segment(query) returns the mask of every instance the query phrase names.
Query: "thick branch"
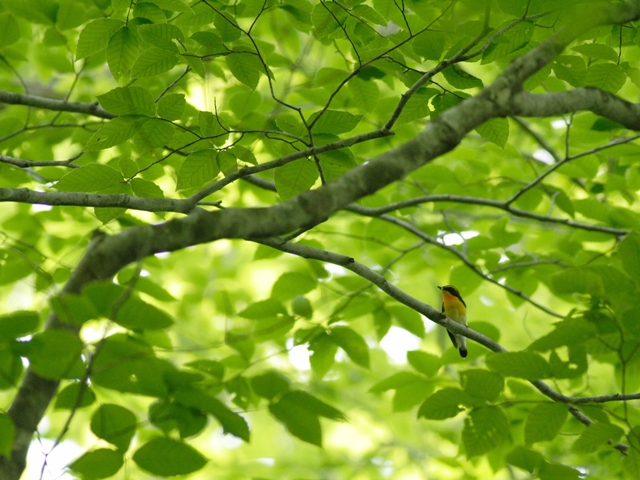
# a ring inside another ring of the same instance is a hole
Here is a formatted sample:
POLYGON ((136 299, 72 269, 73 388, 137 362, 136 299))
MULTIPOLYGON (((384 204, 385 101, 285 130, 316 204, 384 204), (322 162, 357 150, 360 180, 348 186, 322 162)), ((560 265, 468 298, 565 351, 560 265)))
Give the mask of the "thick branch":
POLYGON ((88 207, 120 207, 152 212, 176 212, 187 213, 193 209, 193 203, 188 199, 145 198, 132 196, 124 194, 90 194, 82 192, 38 192, 24 188, 16 189, 0 188, 0 202, 15 202, 31 204, 75 206, 88 207))
POLYGON ((533 94, 525 91, 521 91, 513 95, 511 114, 527 117, 550 117, 580 111, 590 111, 622 125, 632 130, 640 131, 640 105, 629 102, 618 97, 611 93, 592 87, 585 87, 568 91, 543 94, 533 94))
POLYGON ((53 99, 26 94, 21 94, 10 92, 0 91, 0 103, 29 106, 34 107, 57 111, 63 111, 81 113, 107 119, 111 119, 117 116, 102 109, 97 102, 93 103, 71 102, 53 99))

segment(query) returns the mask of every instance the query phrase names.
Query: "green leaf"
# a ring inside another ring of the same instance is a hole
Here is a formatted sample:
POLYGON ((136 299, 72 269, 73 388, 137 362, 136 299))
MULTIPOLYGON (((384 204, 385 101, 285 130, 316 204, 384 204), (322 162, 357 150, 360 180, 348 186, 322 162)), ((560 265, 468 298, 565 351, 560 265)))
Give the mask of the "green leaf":
POLYGON ((6 414, 0 412, 0 454, 10 459, 13 444, 15 436, 15 427, 10 417, 6 414))
POLYGON ((571 49, 581 54, 592 58, 597 59, 607 60, 613 62, 618 62, 618 53, 611 47, 607 45, 595 43, 589 43, 571 47, 571 49))
POLYGON ((602 295, 604 292, 604 285, 601 276, 586 268, 574 268, 560 271, 554 275, 551 280, 554 293, 559 294, 581 293, 593 295, 602 295))
POLYGON ((565 405, 557 403, 543 403, 533 408, 527 417, 525 428, 525 440, 527 444, 531 444, 542 441, 547 441, 552 440, 556 437, 567 418, 568 410, 565 405))
POLYGON ((198 126, 200 127, 202 134, 208 137, 219 136, 217 137, 223 139, 222 143, 224 143, 224 135, 225 130, 221 126, 219 119, 210 112, 199 111, 198 114, 198 126))
POLYGON ((123 143, 135 135, 139 129, 148 119, 148 117, 142 116, 122 116, 113 119, 109 122, 91 137, 85 146, 85 151, 94 151, 106 149, 123 143))
POLYGON ((160 187, 153 182, 146 180, 138 178, 133 178, 130 182, 131 187, 136 196, 146 198, 164 198, 164 194, 160 187))
POLYGON ((199 187, 215 179, 219 173, 219 169, 216 160, 216 150, 212 149, 207 149, 191 153, 183 163, 178 173, 176 190, 180 190, 195 187, 199 187))
POLYGON ((420 314, 413 310, 402 305, 396 305, 394 306, 387 307, 387 310, 400 326, 414 335, 420 338, 424 338, 425 334, 425 329, 424 322, 420 314))
POLYGON ((431 101, 434 110, 431 114, 432 118, 437 116, 444 111, 462 102, 468 95, 465 95, 464 92, 452 92, 454 93, 445 92, 444 94, 436 95, 431 101))
POLYGON ((356 15, 376 24, 385 27, 387 26, 387 23, 383 16, 381 15, 375 10, 368 5, 360 4, 352 8, 352 12, 356 15))
POLYGON ((297 295, 292 301, 292 312, 296 315, 309 319, 311 319, 313 315, 313 309, 309 300, 301 295, 297 295))
POLYGON ((81 31, 76 50, 76 60, 84 58, 104 50, 107 46, 113 34, 122 28, 125 24, 121 20, 102 18, 91 22, 81 31))
POLYGON ((339 29, 346 19, 346 12, 342 9, 338 7, 336 3, 332 2, 317 3, 312 10, 310 18, 315 30, 315 34, 319 39, 327 36, 339 29))
POLYGON ((569 318, 554 324, 554 331, 544 336, 539 338, 530 345, 529 350, 546 351, 564 346, 579 345, 593 338, 596 334, 596 329, 592 323, 582 319, 573 319, 569 318))
POLYGON ((217 399, 193 387, 179 389, 175 394, 176 402, 190 408, 194 408, 206 413, 212 414, 221 424, 225 433, 229 433, 248 442, 250 438, 249 428, 244 418, 231 410, 217 399))
POLYGON ((85 322, 92 319, 99 318, 100 313, 92 302, 87 297, 71 294, 68 294, 57 297, 50 298, 50 303, 61 322, 71 325, 75 325, 80 326, 85 322))
POLYGON ((345 326, 333 326, 330 331, 330 335, 337 345, 344 350, 353 362, 367 369, 370 367, 369 362, 369 349, 363 337, 350 328, 345 326))
POLYGON ((533 90, 544 82, 550 75, 552 70, 552 67, 549 63, 532 75, 523 83, 523 88, 528 91, 532 91, 533 90))
POLYGON ((119 452, 109 449, 102 448, 86 452, 79 458, 70 464, 69 468, 85 478, 98 479, 108 478, 116 474, 124 464, 123 455, 119 452))
POLYGON ((455 388, 445 388, 436 392, 423 402, 418 411, 418 418, 423 418, 431 420, 442 420, 456 416, 463 410, 460 405, 466 403, 467 399, 463 391, 455 388))
POLYGON ((222 38, 223 42, 230 42, 236 40, 240 38, 242 34, 236 23, 235 19, 229 15, 220 15, 216 13, 213 20, 216 29, 222 38))
POLYGON ((120 182, 124 181, 122 174, 110 166, 93 163, 74 170, 62 177, 55 185, 56 189, 60 191, 81 192, 94 192, 105 189, 120 182))
POLYGON ((152 47, 141 54, 133 66, 131 73, 132 77, 145 77, 154 76, 171 70, 178 62, 178 56, 175 52, 156 47, 152 47))
POLYGON ((226 150, 218 151, 216 157, 216 162, 220 171, 226 176, 227 176, 236 172, 238 168, 236 156, 230 151, 226 150))
POLYGON ((62 378, 72 378, 82 373, 80 356, 83 346, 79 338, 74 334, 66 330, 53 329, 36 334, 29 343, 27 355, 29 359, 31 369, 37 374, 47 379, 58 380, 62 378))
POLYGON ((572 451, 579 453, 593 453, 602 448, 607 444, 611 443, 615 444, 625 432, 619 427, 609 423, 597 421, 586 428, 572 446, 572 451))
POLYGON ((504 57, 527 46, 535 30, 534 24, 527 22, 522 22, 512 27, 503 35, 499 37, 484 51, 481 64, 487 64, 504 57))
POLYGON ((281 303, 274 299, 269 299, 251 304, 245 309, 238 313, 238 316, 252 320, 263 320, 287 314, 287 310, 283 307, 281 303))
POLYGON ((330 419, 336 421, 342 421, 346 420, 345 415, 337 409, 306 392, 298 390, 294 390, 286 393, 287 401, 302 407, 315 415, 330 419))
POLYGON ((107 49, 107 61, 111 72, 115 79, 117 80, 130 71, 135 62, 138 57, 139 50, 138 43, 136 36, 129 28, 125 26, 116 32, 109 41, 107 49))
POLYGON ((386 378, 380 381, 370 388, 368 392, 375 393, 379 393, 394 389, 395 390, 405 386, 424 381, 424 378, 410 372, 401 371, 386 378))
POLYGON ((298 194, 309 190, 315 183, 319 176, 318 170, 316 164, 312 161, 305 159, 299 159, 277 168, 275 174, 275 187, 281 199, 286 200, 298 194))
POLYGON ((123 454, 128 448, 137 428, 137 420, 135 414, 130 410, 115 404, 103 404, 96 410, 92 416, 90 426, 93 433, 98 437, 116 446, 123 454))
POLYGON ((256 376, 251 379, 251 384, 252 388, 257 395, 272 400, 277 396, 290 390, 289 381, 284 376, 277 372, 273 371, 256 376))
POLYGON ((302 391, 290 391, 282 396, 279 401, 270 405, 269 410, 275 417, 283 423, 292 434, 302 440, 321 447, 322 439, 322 433, 320 424, 317 418, 320 416, 334 420, 341 421, 346 418, 340 411, 311 395, 302 391))
POLYGON ((174 12, 191 12, 193 11, 189 5, 185 1, 181 0, 148 0, 150 1, 158 6, 162 9, 174 12))
POLYGON ((504 379, 499 375, 495 373, 480 369, 471 369, 460 373, 461 385, 465 393, 470 396, 485 401, 495 401, 504 388, 504 379))
POLYGON ((206 373, 219 379, 223 379, 225 369, 224 365, 218 361, 206 359, 199 359, 201 360, 196 360, 186 363, 185 365, 198 370, 206 373))
POLYGON ((632 448, 626 457, 623 458, 622 463, 624 469, 630 476, 630 478, 638 478, 638 475, 640 475, 640 454, 632 448))
POLYGON ((272 288, 271 297, 278 300, 283 301, 291 299, 296 296, 304 294, 309 292, 317 287, 317 280, 305 274, 294 272, 286 272, 277 279, 272 288))
POLYGON ((201 58, 195 57, 188 55, 183 57, 194 72, 199 75, 202 79, 206 79, 206 71, 203 63, 201 58))
POLYGON ((481 137, 503 148, 504 148, 508 140, 509 134, 509 121, 505 118, 494 118, 478 126, 475 130, 481 137))
POLYGON ((206 48, 206 52, 210 54, 226 52, 227 50, 224 45, 220 37, 214 33, 209 31, 199 31, 201 32, 196 32, 190 37, 201 45, 206 48))
POLYGON ((97 97, 101 105, 104 109, 117 115, 139 115, 154 116, 156 108, 151 94, 148 89, 136 86, 117 88, 97 97))
POLYGON ((431 114, 429 103, 431 98, 438 94, 437 90, 429 88, 421 88, 412 96, 405 105, 397 121, 398 124, 408 123, 425 117, 431 114))
POLYGON ((118 310, 115 318, 115 322, 124 327, 130 329, 150 329, 150 330, 167 328, 174 323, 173 319, 165 312, 137 298, 129 298, 118 310))
POLYGON ((134 140, 136 147, 139 152, 143 152, 162 147, 167 144, 170 143, 174 133, 174 127, 168 122, 153 118, 144 123, 135 135, 134 140))
POLYGON ((485 454, 498 447, 507 439, 509 432, 509 422, 504 412, 500 407, 490 406, 484 406, 472 411, 465 419, 462 435, 462 439, 467 458, 485 454))
POLYGON ((123 334, 115 334, 107 338, 95 357, 91 374, 91 380, 95 384, 121 392, 143 393, 153 395, 163 396, 167 394, 167 390, 163 375, 163 370, 167 365, 155 358, 153 351, 147 344, 123 334))
POLYGON ((464 90, 472 88, 481 88, 484 86, 481 80, 465 71, 460 67, 455 64, 442 71, 443 75, 449 84, 456 88, 464 90))
POLYGON ((435 355, 419 350, 407 351, 407 360, 411 365, 415 369, 419 372, 428 377, 434 377, 442 365, 440 358, 435 355))
POLYGON ((445 42, 445 35, 443 32, 439 32, 428 30, 423 32, 414 39, 412 43, 412 47, 414 52, 422 57, 426 60, 432 60, 439 61, 443 53, 445 42))
POLYGON ((243 50, 238 50, 226 56, 225 59, 228 67, 233 76, 239 81, 250 88, 254 90, 257 86, 260 78, 260 74, 263 68, 262 64, 255 54, 247 53, 243 53, 243 50))
POLYGON ((203 430, 207 422, 207 416, 194 410, 175 404, 171 404, 163 402, 156 402, 149 407, 149 421, 166 433, 178 428, 181 438, 184 438, 195 435, 203 430))
POLYGON ((395 389, 395 393, 393 399, 393 412, 402 412, 411 410, 416 406, 423 403, 426 397, 432 393, 434 389, 434 384, 417 375, 415 382, 400 386, 395 389))
POLYGON ((322 333, 311 340, 308 348, 313 352, 309 359, 312 369, 319 378, 323 378, 328 372, 335 361, 335 356, 337 352, 338 346, 334 340, 330 336, 325 333, 322 333))
POLYGON ((579 471, 565 465, 555 464, 551 464, 543 461, 539 468, 539 476, 540 480, 579 480, 583 478, 583 474, 579 471))
MULTIPOLYGON (((116 301, 123 297, 126 291, 122 286, 114 284, 110 279, 106 281, 91 283, 83 288, 81 298, 89 302, 94 311, 92 319, 100 316, 109 317, 113 314, 112 309, 116 301)), ((66 295, 61 298, 71 297, 71 295, 66 295)), ((65 310, 68 307, 64 305, 65 310)))
POLYGON ((356 76, 351 79, 348 84, 349 92, 352 99, 358 107, 368 112, 373 112, 377 106, 380 98, 380 90, 374 80, 368 81, 364 80, 356 76))
POLYGON ((16 311, 0 316, 0 342, 16 339, 27 335, 34 332, 40 324, 40 321, 38 312, 32 311, 16 311))
POLYGON ((550 373, 550 367, 546 360, 537 354, 524 352, 509 352, 505 353, 497 353, 487 354, 486 361, 487 366, 505 376, 509 376, 531 380, 535 380, 548 377, 550 373))
POLYGON ((156 5, 152 3, 146 2, 137 2, 133 9, 133 13, 134 17, 148 20, 153 23, 166 23, 167 18, 163 11, 156 5))
MULTIPOLYGON (((322 116, 313 126, 313 132, 316 133, 339 134, 349 132, 355 128, 362 118, 362 115, 354 115, 348 112, 332 110, 326 110, 322 116)), ((309 123, 313 123, 320 113, 321 112, 315 112, 309 119, 309 123)))
POLYGON ((640 234, 631 231, 618 246, 618 253, 623 267, 629 276, 635 280, 638 285, 640 285, 640 234))
POLYGON ((289 432, 293 435, 304 441, 320 447, 322 443, 322 429, 317 415, 309 411, 303 406, 298 404, 288 395, 284 395, 279 401, 273 404, 269 405, 269 410, 274 417, 284 424, 289 432))
POLYGON ((585 85, 597 87, 615 94, 622 88, 626 81, 627 77, 622 68, 618 65, 611 63, 604 63, 592 65, 587 69, 587 75, 585 85))
POLYGON ((20 40, 21 34, 20 29, 18 23, 15 19, 11 14, 7 12, 0 13, 0 31, 3 33, 0 37, 0 48, 6 47, 15 43, 20 40))
POLYGON ((11 352, 5 349, 0 349, 0 390, 11 388, 16 386, 16 383, 20 377, 23 370, 22 362, 20 356, 12 354, 11 352))
POLYGON ((158 103, 157 109, 159 117, 169 120, 177 120, 181 118, 184 113, 186 105, 185 96, 184 94, 169 94, 162 97, 158 103))
POLYGON ((75 382, 69 385, 68 385, 58 393, 56 397, 55 408, 58 409, 66 409, 71 410, 77 408, 83 408, 94 403, 96 398, 95 394, 89 385, 85 385, 83 389, 80 382, 75 382), (80 401, 78 403, 78 398, 82 390, 82 396, 80 401))
POLYGON ((164 437, 157 437, 147 442, 134 453, 133 458, 134 462, 141 468, 155 475, 166 477, 168 476, 185 475, 194 472, 203 468, 207 461, 199 452, 192 447, 182 442, 164 437))
POLYGON ((512 465, 532 473, 537 470, 543 461, 542 455, 523 446, 516 446, 506 457, 507 462, 512 465))
POLYGON ((184 43, 185 41, 185 36, 181 29, 175 25, 167 23, 163 23, 157 24, 142 25, 138 27, 138 32, 144 41, 156 47, 174 52, 176 51, 176 44, 171 40, 176 39, 184 43))
POLYGON ((587 71, 585 63, 582 57, 566 55, 561 55, 556 58, 556 61, 553 65, 553 69, 556 77, 567 82, 574 87, 579 87, 584 85, 587 77, 587 71))

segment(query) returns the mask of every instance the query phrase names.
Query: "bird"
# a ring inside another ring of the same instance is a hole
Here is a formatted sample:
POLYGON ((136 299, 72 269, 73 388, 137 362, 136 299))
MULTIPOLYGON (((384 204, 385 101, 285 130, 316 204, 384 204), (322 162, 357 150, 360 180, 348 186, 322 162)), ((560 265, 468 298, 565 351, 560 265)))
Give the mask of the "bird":
MULTIPOLYGON (((443 286, 438 286, 442 293, 442 297, 443 301, 442 306, 442 312, 450 319, 466 326, 467 324, 466 309, 466 305, 457 288, 451 285, 447 285, 443 286)), ((454 334, 448 330, 446 330, 455 348, 459 350, 460 356, 463 358, 467 357, 466 337, 454 334)))

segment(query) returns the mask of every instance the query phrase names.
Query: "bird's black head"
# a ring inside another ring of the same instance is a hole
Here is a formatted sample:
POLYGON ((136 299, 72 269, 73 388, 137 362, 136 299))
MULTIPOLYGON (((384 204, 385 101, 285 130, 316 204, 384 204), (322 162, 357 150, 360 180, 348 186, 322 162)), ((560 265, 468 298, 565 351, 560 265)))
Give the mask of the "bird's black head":
POLYGON ((446 285, 444 286, 438 286, 439 290, 445 291, 461 300, 464 305, 464 302, 457 288, 451 285, 446 285))

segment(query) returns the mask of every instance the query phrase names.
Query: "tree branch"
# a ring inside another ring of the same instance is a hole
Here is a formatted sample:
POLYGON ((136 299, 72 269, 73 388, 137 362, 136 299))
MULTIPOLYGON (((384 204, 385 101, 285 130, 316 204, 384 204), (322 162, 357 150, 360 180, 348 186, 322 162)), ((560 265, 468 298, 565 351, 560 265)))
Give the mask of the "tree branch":
POLYGON ((18 189, 0 188, 0 202, 14 202, 55 206, 72 206, 105 208, 110 207, 129 208, 137 210, 153 212, 174 212, 187 213, 194 208, 192 202, 187 199, 146 198, 120 194, 90 194, 82 192, 39 192, 23 188, 18 189))
POLYGON ((515 216, 537 220, 543 222, 559 224, 574 228, 590 231, 605 233, 617 236, 624 236, 628 234, 630 230, 588 224, 565 218, 552 217, 512 207, 503 201, 488 199, 477 197, 470 197, 447 194, 441 194, 416 197, 408 200, 397 202, 376 208, 370 207, 357 206, 359 213, 371 216, 379 216, 389 212, 401 209, 406 207, 419 205, 423 203, 436 202, 452 202, 487 206, 503 210, 515 216))
POLYGON ((542 94, 534 94, 524 91, 519 91, 513 95, 510 114, 527 117, 548 117, 571 113, 578 111, 590 111, 622 125, 632 130, 640 131, 640 105, 629 102, 620 98, 613 94, 594 87, 585 87, 567 91, 542 94))
POLYGON ((106 119, 111 119, 117 116, 101 108, 98 103, 68 102, 68 101, 52 99, 26 94, 21 94, 10 92, 0 91, 0 103, 29 106, 44 109, 58 111, 63 111, 86 114, 106 119))

